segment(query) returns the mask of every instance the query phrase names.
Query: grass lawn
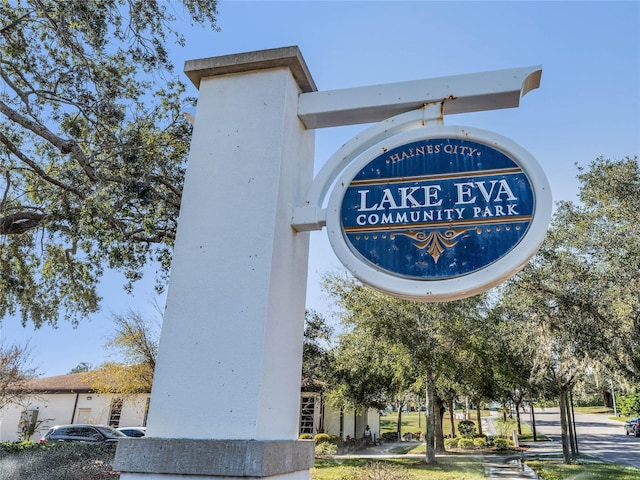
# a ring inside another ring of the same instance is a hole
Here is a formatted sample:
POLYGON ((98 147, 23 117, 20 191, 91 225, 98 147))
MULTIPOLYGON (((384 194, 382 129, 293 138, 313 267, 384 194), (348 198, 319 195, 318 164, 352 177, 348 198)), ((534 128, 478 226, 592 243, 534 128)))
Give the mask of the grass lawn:
POLYGON ((590 407, 574 407, 575 411, 579 413, 603 414, 608 415, 608 419, 615 420, 623 423, 630 417, 620 415, 618 411, 618 416, 614 416, 614 412, 613 409, 602 406, 592 406, 590 407))
POLYGON ((469 456, 454 456, 442 458, 438 458, 438 463, 434 465, 426 465, 415 458, 399 459, 382 459, 374 462, 370 459, 316 459, 315 466, 311 471, 311 480, 341 480, 347 478, 377 478, 374 473, 376 468, 382 467, 397 469, 407 469, 401 471, 410 472, 411 475, 398 475, 393 478, 411 478, 417 480, 427 479, 432 480, 484 480, 484 467, 480 456, 469 456))
MULTIPOLYGON (((377 466, 371 467, 372 459, 316 459, 315 467, 311 471, 311 480, 362 480, 376 478, 410 478, 414 480, 428 479, 433 480, 477 480, 484 479, 484 468, 482 458, 478 453, 459 451, 445 457, 439 457, 437 465, 425 465, 415 458, 383 459, 373 462, 377 466), (383 477, 376 473, 375 468, 402 468, 401 474, 383 477)), ((633 480, 640 479, 640 471, 631 467, 583 461, 572 465, 565 465, 559 460, 529 460, 525 462, 544 480, 633 480)), ((402 432, 424 432, 425 427, 424 411, 420 419, 417 412, 402 412, 402 432)), ((394 449, 389 453, 402 454, 408 453, 417 454, 425 454, 425 444, 408 443, 394 449)), ((381 433, 396 431, 397 416, 394 411, 381 418, 381 433)), ((529 418, 523 416, 521 442, 529 442, 533 441, 531 428, 526 422, 529 418)), ((582 407, 575 410, 583 413, 606 414, 612 412, 603 407, 582 407)), ((515 419, 509 419, 504 427, 505 431, 515 429, 515 419)), ((443 422, 445 435, 450 433, 448 413, 443 422)), ((501 424, 500 419, 495 419, 494 424, 499 431, 501 424)), ((483 411, 481 416, 488 416, 491 412, 483 411)), ((545 440, 544 436, 538 433, 538 440, 545 440)))
MULTIPOLYGON (((424 412, 402 412, 402 433, 411 432, 411 433, 420 432, 424 433, 426 429, 425 418, 424 412)), ((393 432, 397 432, 397 412, 388 412, 386 416, 380 417, 380 433, 393 432)), ((448 412, 446 412, 443 421, 444 436, 451 434, 450 422, 448 412)), ((492 412, 484 410, 480 412, 482 417, 490 416, 492 412)), ((472 421, 476 423, 475 411, 472 411, 472 421)), ((454 419, 456 427, 460 420, 454 419)))
POLYGON ((580 462, 570 465, 565 465, 561 461, 543 460, 545 461, 536 460, 524 462, 529 466, 544 480, 632 480, 637 480, 640 476, 640 471, 634 468, 611 464, 586 462, 580 462))

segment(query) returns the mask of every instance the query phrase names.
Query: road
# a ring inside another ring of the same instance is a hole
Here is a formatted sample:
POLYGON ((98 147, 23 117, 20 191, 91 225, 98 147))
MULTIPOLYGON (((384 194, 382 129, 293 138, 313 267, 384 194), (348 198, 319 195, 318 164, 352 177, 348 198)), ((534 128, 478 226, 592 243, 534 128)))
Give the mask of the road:
MULTIPOLYGON (((630 465, 640 469, 640 439, 631 435, 627 436, 624 431, 624 423, 608 419, 605 415, 589 414, 576 414, 575 419, 579 453, 594 456, 601 460, 618 464, 630 465)), ((552 440, 561 441, 560 428, 560 421, 559 408, 543 410, 536 409, 535 415, 537 431, 546 435, 552 440)), ((529 413, 523 415, 523 419, 529 420, 529 413)))

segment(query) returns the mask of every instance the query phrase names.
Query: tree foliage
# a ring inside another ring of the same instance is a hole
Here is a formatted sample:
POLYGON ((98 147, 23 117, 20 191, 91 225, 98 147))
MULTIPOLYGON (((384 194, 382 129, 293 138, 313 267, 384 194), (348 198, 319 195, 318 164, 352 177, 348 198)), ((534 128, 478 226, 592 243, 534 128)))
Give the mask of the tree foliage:
POLYGON ((183 0, 180 4, 153 0, 0 0, 0 316, 20 313, 24 325, 31 320, 37 328, 44 322, 55 325, 60 314, 74 322, 98 309, 100 299, 95 289, 105 267, 124 271, 128 285, 140 278, 143 266, 150 261, 158 261, 160 277, 167 271, 176 228, 191 125, 182 113, 189 100, 184 97, 185 86, 175 77, 169 55, 169 43, 185 44, 177 26, 176 10, 181 9, 191 22, 216 27, 216 0, 183 0))
POLYGON ((14 403, 18 403, 21 399, 30 395, 29 390, 25 388, 25 381, 35 376, 36 371, 31 365, 31 352, 29 346, 9 345, 0 344, 0 410, 7 405, 14 403))
POLYGON ((89 363, 85 362, 80 362, 77 366, 71 369, 67 374, 84 373, 88 372, 91 370, 91 366, 89 363))
POLYGON ((326 322, 323 316, 312 310, 305 311, 305 325, 303 345, 302 374, 302 386, 305 391, 321 391, 325 388, 330 369, 331 355, 330 347, 333 330, 326 322))
POLYGON ((563 447, 566 463, 576 456, 575 439, 568 409, 572 390, 587 367, 597 362, 608 370, 625 372, 628 376, 637 376, 640 365, 640 352, 636 341, 640 332, 640 284, 638 278, 640 262, 640 174, 637 158, 614 161, 598 158, 585 169, 580 169, 580 203, 564 202, 559 204, 545 242, 529 264, 507 285, 505 292, 511 315, 533 320, 527 323, 536 329, 536 350, 532 356, 539 380, 546 381, 547 388, 559 397, 562 415, 563 447))
POLYGON ((507 295, 517 299, 512 306, 537 320, 557 348, 568 348, 566 358, 597 360, 630 376, 640 374, 640 351, 635 341, 640 333, 640 280, 638 276, 640 261, 640 176, 637 158, 613 161, 600 158, 591 163, 588 170, 581 170, 580 203, 564 202, 559 205, 545 242, 532 261, 509 284, 507 295))
POLYGON ((138 313, 130 311, 125 315, 113 315, 115 327, 114 333, 105 346, 113 351, 117 360, 104 363, 100 368, 87 373, 88 380, 94 390, 104 393, 117 393, 122 395, 142 393, 149 393, 151 390, 156 362, 159 340, 159 326, 144 318, 138 313))
POLYGON ((483 334, 486 322, 484 296, 478 296, 453 302, 433 303, 422 303, 390 297, 363 285, 350 277, 338 275, 326 275, 325 287, 334 297, 342 310, 341 314, 343 323, 351 333, 342 337, 340 350, 350 361, 345 362, 350 371, 355 371, 354 379, 361 379, 358 390, 344 390, 356 403, 375 393, 379 385, 407 386, 413 382, 421 385, 426 398, 427 411, 426 460, 429 464, 435 462, 435 450, 444 448, 441 417, 434 403, 443 404, 437 390, 439 380, 444 386, 459 381, 464 371, 459 365, 473 365, 480 357, 475 355, 478 351, 473 345, 483 334), (387 352, 397 353, 394 365, 383 359, 387 352), (378 347, 377 351, 366 349, 378 347), (348 351, 356 352, 349 356, 348 351))

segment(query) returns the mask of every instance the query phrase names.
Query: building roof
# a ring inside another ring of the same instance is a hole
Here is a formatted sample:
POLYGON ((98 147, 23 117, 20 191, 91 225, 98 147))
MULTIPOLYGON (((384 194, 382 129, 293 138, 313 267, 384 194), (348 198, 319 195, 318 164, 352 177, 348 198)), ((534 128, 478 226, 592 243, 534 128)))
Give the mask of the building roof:
MULTIPOLYGON (((92 383, 94 381, 96 372, 89 372, 77 373, 32 379, 21 382, 13 388, 16 390, 38 393, 88 393, 93 392, 92 383)), ((302 391, 309 392, 315 392, 322 391, 326 387, 325 383, 314 379, 302 378, 302 391)))
POLYGON ((19 390, 42 393, 84 393, 92 391, 90 378, 84 372, 64 375, 31 379, 20 383, 19 390))

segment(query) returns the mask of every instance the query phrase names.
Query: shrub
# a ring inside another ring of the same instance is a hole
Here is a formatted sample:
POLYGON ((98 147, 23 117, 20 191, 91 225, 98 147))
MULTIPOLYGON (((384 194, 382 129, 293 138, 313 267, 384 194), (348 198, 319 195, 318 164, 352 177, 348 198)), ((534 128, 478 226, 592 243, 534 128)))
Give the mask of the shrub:
POLYGON ((502 438, 495 438, 493 442, 494 446, 495 449, 501 451, 508 450, 509 448, 509 443, 506 439, 502 438))
POLYGON ((470 420, 461 420, 458 425, 458 430, 463 437, 473 437, 476 432, 476 428, 474 422, 470 420))
POLYGON ((395 465, 377 462, 373 462, 361 468, 355 470, 348 478, 348 480, 411 480, 415 478, 412 472, 411 472, 405 467, 399 465, 395 465))
POLYGON ((336 445, 327 441, 316 444, 315 451, 315 456, 319 457, 335 455, 338 449, 336 445))
POLYGON ((482 436, 481 437, 477 437, 473 439, 473 443, 475 448, 483 449, 487 447, 487 441, 486 437, 482 436))
POLYGON ((445 448, 450 449, 456 448, 458 447, 459 437, 454 437, 456 438, 445 438, 444 442, 445 448))
POLYGON ((115 454, 115 446, 94 444, 54 442, 56 443, 35 444, 30 442, 0 443, 0 480, 39 480, 45 478, 49 480, 115 480, 119 478, 117 474, 111 471, 113 459, 115 454))
POLYGON ((327 434, 323 433, 318 433, 314 438, 316 445, 318 445, 322 443, 326 443, 331 442, 331 436, 327 434))
POLYGON ((474 439, 465 437, 464 437, 459 440, 458 444, 458 448, 465 450, 470 450, 474 448, 474 439))
POLYGON ((625 416, 638 415, 640 412, 640 393, 635 393, 624 396, 619 397, 618 402, 618 407, 622 415, 625 416))
POLYGON ((302 433, 304 434, 300 434, 298 438, 300 440, 309 440, 313 439, 313 436, 311 434, 307 433, 302 433))
POLYGON ((381 438, 383 441, 388 442, 396 442, 398 441, 398 437, 397 432, 384 432, 386 433, 382 433, 381 438))
POLYGON ((507 418, 506 421, 501 418, 499 419, 494 419, 493 423, 497 433, 501 437, 506 438, 510 437, 513 431, 517 429, 517 423, 515 419, 511 418, 507 418))

